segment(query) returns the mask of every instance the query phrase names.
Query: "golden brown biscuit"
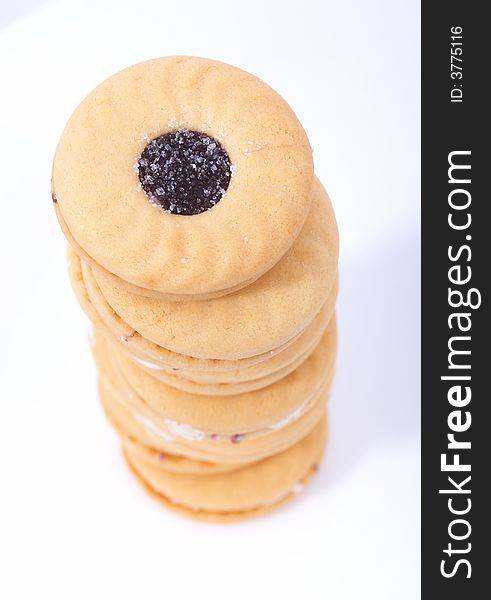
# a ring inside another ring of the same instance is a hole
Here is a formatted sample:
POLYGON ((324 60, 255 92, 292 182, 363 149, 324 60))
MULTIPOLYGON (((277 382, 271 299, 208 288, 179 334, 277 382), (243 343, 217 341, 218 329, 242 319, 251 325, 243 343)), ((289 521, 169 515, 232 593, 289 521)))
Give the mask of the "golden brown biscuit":
POLYGON ((125 458, 137 477, 150 493, 168 507, 188 516, 205 520, 230 521, 255 516, 276 507, 301 492, 312 475, 316 470, 325 446, 326 436, 326 419, 322 418, 314 429, 305 437, 287 450, 258 462, 230 471, 202 475, 177 473, 164 469, 135 452, 134 447, 123 443, 125 458))
POLYGON ((301 232, 294 244, 278 264, 254 283, 232 294, 208 301, 174 302, 138 296, 108 282, 87 265, 82 265, 84 279, 89 297, 103 319, 107 321, 116 313, 121 320, 146 339, 173 352, 197 358, 231 360, 255 356, 283 346, 300 334, 319 312, 335 285, 337 276, 338 238, 336 224, 330 201, 320 182, 316 180, 311 211, 301 232))
POLYGON ((145 406, 156 418, 162 429, 170 435, 198 440, 223 438, 242 441, 245 437, 263 435, 282 428, 308 411, 331 380, 334 367, 336 341, 335 332, 328 331, 323 337, 315 351, 291 374, 275 383, 262 389, 230 396, 197 395, 179 390, 154 379, 121 353, 115 353, 105 340, 96 335, 94 352, 99 368, 119 390, 122 397, 126 396, 135 406, 145 406))
POLYGON ((108 377, 103 367, 100 371, 99 390, 101 403, 110 421, 119 423, 118 431, 123 435, 132 437, 140 443, 168 454, 186 457, 200 461, 231 464, 241 464, 253 462, 286 449, 310 432, 321 417, 325 410, 329 385, 325 386, 314 399, 309 409, 277 429, 265 430, 244 436, 208 436, 196 435, 194 431, 184 427, 170 431, 160 416, 153 411, 136 394, 128 394, 128 390, 123 390, 108 377))
MULTIPOLYGON (((328 326, 323 322, 324 316, 319 314, 319 326, 322 321, 322 326, 317 327, 317 323, 312 323, 298 339, 281 352, 262 362, 245 367, 239 365, 233 370, 198 371, 178 369, 166 369, 148 361, 143 361, 127 352, 127 355, 149 374, 174 387, 194 393, 224 395, 253 391, 274 383, 298 367, 314 350, 328 326), (307 335, 312 338, 308 343, 303 337, 307 335), (316 325, 309 331, 312 325, 316 325)), ((332 315, 329 326, 335 327, 336 319, 332 315)), ((125 349, 125 345, 117 344, 120 348, 125 349)))
POLYGON ((289 248, 300 231, 309 210, 313 175, 312 152, 304 131, 288 104, 263 81, 239 69, 216 61, 183 56, 155 59, 129 67, 104 81, 78 106, 67 124, 57 148, 53 168, 53 198, 62 227, 79 254, 114 283, 141 295, 155 295, 173 300, 209 297, 226 293, 250 283, 273 266, 289 248))
MULTIPOLYGON (((252 379, 245 379, 245 374, 239 371, 238 374, 242 380, 230 382, 210 383, 196 381, 188 378, 187 374, 176 374, 163 370, 157 370, 141 364, 136 361, 140 368, 148 374, 165 384, 185 392, 200 395, 227 396, 241 394, 258 390, 273 384, 290 374, 304 362, 316 348, 320 338, 314 341, 306 351, 284 367, 265 376, 252 379)), ((334 317, 331 320, 334 329, 336 321, 334 317)), ((119 343, 116 347, 116 352, 121 352, 119 343)), ((246 371, 251 371, 251 369, 246 369, 246 371)))
POLYGON ((94 282, 89 279, 93 299, 89 297, 82 270, 82 262, 70 247, 68 253, 68 269, 71 283, 81 307, 96 327, 110 339, 117 341, 137 363, 155 371, 162 370, 187 377, 193 381, 214 384, 248 381, 269 375, 287 366, 304 354, 317 342, 325 329, 333 313, 338 290, 337 279, 323 306, 312 322, 297 336, 282 346, 258 355, 242 359, 231 360, 211 359, 200 359, 173 352, 155 344, 143 337, 122 321, 107 303, 94 282))

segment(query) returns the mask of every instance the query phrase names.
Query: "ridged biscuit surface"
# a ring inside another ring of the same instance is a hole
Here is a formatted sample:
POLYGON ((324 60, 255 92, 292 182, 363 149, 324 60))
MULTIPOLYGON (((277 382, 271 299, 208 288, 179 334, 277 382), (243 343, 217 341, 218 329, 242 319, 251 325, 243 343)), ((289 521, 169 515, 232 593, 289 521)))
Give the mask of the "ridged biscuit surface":
POLYGON ((105 272, 115 283, 141 293, 156 293, 175 300, 187 296, 219 295, 252 281, 272 267, 290 247, 300 231, 309 210, 313 177, 312 152, 304 130, 288 104, 273 90, 258 78, 232 66, 206 59, 180 56, 152 60, 129 67, 104 81, 78 106, 66 126, 56 152, 53 168, 53 196, 64 230, 88 261, 105 272), (138 171, 139 158, 149 142, 163 135, 182 130, 201 132, 215 140, 227 151, 231 164, 231 179, 223 197, 210 209, 195 215, 173 214, 156 205, 142 188, 138 171))

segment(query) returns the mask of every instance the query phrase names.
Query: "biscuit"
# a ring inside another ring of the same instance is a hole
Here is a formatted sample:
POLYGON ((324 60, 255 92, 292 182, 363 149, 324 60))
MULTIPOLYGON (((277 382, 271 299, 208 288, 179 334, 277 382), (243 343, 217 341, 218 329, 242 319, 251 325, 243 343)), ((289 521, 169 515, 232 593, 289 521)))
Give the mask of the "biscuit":
MULTIPOLYGON (((328 338, 331 355, 325 370, 330 368, 336 352, 337 324, 334 316, 324 331, 320 333, 319 337, 306 352, 284 367, 265 376, 250 380, 242 379, 226 383, 209 383, 188 379, 186 374, 174 374, 167 371, 148 368, 135 361, 137 369, 165 385, 190 394, 209 396, 232 396, 257 391, 277 383, 288 376, 302 365, 318 347, 323 336, 328 338)), ((126 363, 124 359, 131 358, 121 350, 121 344, 116 344, 107 338, 109 342, 112 355, 118 357, 122 351, 123 355, 119 361, 123 370, 126 363)))
POLYGON ((206 301, 174 302, 138 296, 110 283, 87 265, 81 266, 89 297, 102 313, 115 314, 134 331, 152 342, 173 352, 197 358, 229 360, 254 356, 282 347, 299 335, 318 313, 336 283, 338 252, 338 234, 330 200, 320 182, 316 179, 311 211, 299 236, 285 256, 269 271, 252 284, 232 294, 206 301), (100 304, 100 294, 109 307, 104 311, 100 304))
POLYGON ((80 259, 70 247, 68 253, 68 269, 71 283, 80 305, 91 321, 109 338, 117 341, 138 364, 158 372, 162 370, 175 374, 183 375, 197 382, 220 384, 251 380, 269 375, 285 367, 302 355, 319 339, 333 314, 338 290, 337 279, 325 303, 313 320, 300 334, 282 346, 261 354, 246 358, 233 360, 209 359, 199 359, 170 351, 144 338, 123 321, 108 304, 90 275, 90 271, 86 273, 93 298, 89 297, 80 259))
POLYGON ((52 183, 54 205, 62 228, 75 249, 103 278, 134 293, 175 300, 201 299, 226 294, 254 281, 278 262, 299 234, 310 208, 313 177, 312 151, 305 132, 289 105, 265 83, 240 69, 212 60, 182 56, 157 59, 134 65, 107 79, 85 98, 68 121, 55 154, 52 183))
MULTIPOLYGON (((140 368, 148 374, 165 384, 182 391, 200 395, 226 396, 246 393, 258 390, 273 384, 287 376, 303 363, 310 355, 319 343, 319 339, 316 339, 306 351, 284 367, 265 376, 252 379, 244 379, 244 373, 239 373, 242 380, 230 382, 208 383, 193 380, 188 378, 186 373, 177 375, 164 370, 158 370, 139 365, 140 368)), ((335 328, 335 317, 332 320, 332 328, 335 328)))
POLYGON ((236 465, 228 463, 216 463, 196 460, 170 453, 165 453, 155 448, 140 442, 125 430, 123 425, 119 422, 115 413, 110 411, 106 411, 106 407, 103 405, 104 412, 111 425, 124 442, 125 447, 130 447, 133 455, 138 456, 154 465, 169 471, 178 473, 199 474, 206 474, 223 472, 235 469, 236 465))
POLYGON ((123 442, 125 458, 134 473, 150 494, 159 500, 166 506, 184 515, 200 519, 226 522, 259 515, 279 506, 302 491, 310 478, 317 470, 326 443, 326 421, 323 417, 310 433, 294 445, 282 452, 252 464, 230 471, 200 475, 176 473, 163 468, 136 452, 134 446, 123 442))
POLYGON ((292 413, 282 422, 276 424, 276 428, 262 430, 244 435, 221 436, 217 435, 206 435, 182 423, 166 423, 164 418, 153 410, 136 394, 127 386, 121 388, 121 381, 113 381, 108 373, 107 357, 96 351, 99 370, 99 393, 102 406, 111 423, 118 423, 117 430, 143 444, 154 448, 166 454, 182 456, 201 461, 230 464, 243 464, 258 460, 286 449, 309 433, 319 420, 324 412, 328 396, 329 380, 324 384, 308 405, 292 413))
MULTIPOLYGON (((330 307, 325 306, 313 323, 309 325, 300 337, 282 351, 259 363, 243 367, 239 363, 234 370, 217 369, 210 371, 203 371, 173 368, 169 369, 147 361, 142 360, 126 352, 129 357, 148 373, 167 384, 182 390, 197 393, 224 395, 257 389, 273 383, 287 375, 303 362, 315 348, 323 334, 328 326, 327 318, 329 314, 331 327, 336 327, 335 317, 331 315, 330 307)), ((126 350, 127 346, 123 344, 118 344, 119 348, 126 350)))
POLYGON ((259 435, 281 427, 299 417, 312 406, 319 394, 331 380, 334 369, 336 332, 328 331, 323 337, 314 352, 293 372, 271 385, 255 391, 229 396, 200 395, 182 391, 167 385, 149 375, 121 353, 117 353, 96 335, 94 353, 100 370, 119 388, 121 395, 133 396, 135 401, 148 407, 170 434, 198 439, 224 437, 229 439, 242 438, 250 434, 259 435))

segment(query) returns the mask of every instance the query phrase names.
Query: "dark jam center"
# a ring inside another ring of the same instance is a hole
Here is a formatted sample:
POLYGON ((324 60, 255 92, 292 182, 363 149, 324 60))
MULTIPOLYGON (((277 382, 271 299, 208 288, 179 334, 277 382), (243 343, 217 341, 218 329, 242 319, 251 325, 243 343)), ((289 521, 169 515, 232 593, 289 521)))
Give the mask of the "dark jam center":
POLYGON ((228 187, 231 176, 231 164, 227 153, 218 141, 200 132, 183 129, 154 138, 144 149, 138 162, 139 179, 144 190, 151 200, 173 214, 192 215, 201 213, 211 208, 220 201, 228 187))

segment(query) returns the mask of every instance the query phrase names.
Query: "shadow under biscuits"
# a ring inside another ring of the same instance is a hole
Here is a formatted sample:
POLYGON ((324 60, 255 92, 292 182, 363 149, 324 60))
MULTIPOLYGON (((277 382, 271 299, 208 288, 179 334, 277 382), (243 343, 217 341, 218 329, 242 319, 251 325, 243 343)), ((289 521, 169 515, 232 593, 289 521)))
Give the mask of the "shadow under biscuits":
POLYGON ((418 232, 413 234, 366 254, 361 262, 346 265, 340 272, 340 297, 338 305, 339 343, 336 373, 329 408, 330 423, 325 457, 319 473, 301 501, 307 500, 310 494, 339 482, 375 447, 392 448, 420 437, 420 299, 419 274, 420 261, 418 232))

